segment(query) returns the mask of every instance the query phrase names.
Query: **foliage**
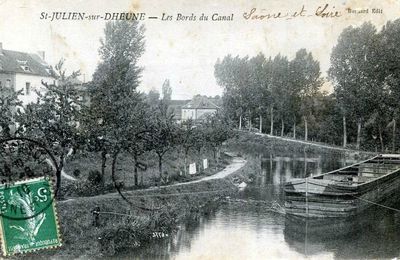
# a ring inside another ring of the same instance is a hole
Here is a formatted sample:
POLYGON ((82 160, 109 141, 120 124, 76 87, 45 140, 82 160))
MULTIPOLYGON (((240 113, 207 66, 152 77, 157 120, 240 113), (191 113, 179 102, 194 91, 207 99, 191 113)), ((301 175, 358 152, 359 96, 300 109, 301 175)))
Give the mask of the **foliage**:
POLYGON ((170 150, 175 145, 177 129, 175 124, 174 117, 173 113, 169 112, 167 105, 160 101, 157 107, 151 109, 151 113, 149 119, 149 133, 146 138, 151 150, 154 150, 158 157, 159 161, 159 170, 160 180, 162 183, 162 173, 163 175, 162 162, 163 158, 166 152, 170 150))
POLYGON ((320 91, 324 81, 321 75, 319 63, 306 49, 299 49, 291 61, 285 55, 279 54, 274 57, 266 57, 262 54, 252 57, 243 57, 228 55, 222 59, 218 59, 214 67, 214 74, 218 83, 224 90, 224 111, 229 119, 239 123, 239 130, 247 121, 247 128, 252 131, 253 122, 259 122, 259 131, 265 131, 263 125, 270 124, 270 134, 277 134, 275 124, 280 122, 280 135, 291 135, 296 139, 296 133, 306 139, 317 140, 346 145, 347 141, 355 143, 358 149, 388 150, 389 146, 394 151, 399 147, 397 137, 399 131, 397 126, 400 108, 398 102, 400 95, 400 52, 398 46, 400 31, 400 19, 394 21, 390 21, 379 31, 370 23, 365 23, 358 27, 349 27, 343 30, 331 55, 331 66, 328 72, 329 78, 334 88, 333 96, 320 91))
POLYGON ((75 81, 80 72, 75 72, 67 76, 63 66, 64 61, 62 60, 54 67, 58 76, 57 84, 52 84, 42 83, 46 89, 44 93, 37 92, 39 97, 36 103, 28 104, 17 116, 17 120, 19 124, 17 131, 18 134, 40 140, 46 144, 59 158, 59 169, 63 168, 65 157, 69 150, 73 149, 77 144, 80 139, 78 130, 80 114, 80 109, 83 104, 79 101, 80 97, 76 89, 75 81))
POLYGON ((163 93, 162 97, 163 101, 168 103, 171 99, 172 93, 172 88, 171 88, 169 79, 166 79, 163 84, 162 87, 162 95, 163 93))
POLYGON ((146 98, 146 102, 152 107, 153 107, 157 106, 160 98, 160 93, 155 89, 151 89, 147 95, 146 98))
POLYGON ((209 145, 213 149, 214 153, 214 157, 218 160, 220 156, 220 149, 223 143, 227 140, 233 136, 233 132, 229 125, 224 117, 223 118, 219 113, 206 117, 205 121, 202 127, 202 132, 207 145, 209 145))
POLYGON ((260 130, 262 130, 262 119, 269 110, 270 115, 271 131, 273 134, 273 123, 278 119, 281 123, 281 135, 286 134, 285 125, 289 122, 294 125, 292 131, 295 131, 295 125, 301 115, 306 119, 313 114, 313 101, 322 83, 320 72, 319 62, 313 59, 312 54, 307 52, 305 49, 300 49, 297 53, 295 58, 290 62, 286 56, 278 55, 267 59, 261 53, 252 58, 246 57, 241 58, 237 56, 233 59, 231 55, 226 56, 222 61, 217 60, 214 73, 218 84, 224 88, 224 109, 227 113, 228 117, 236 121, 239 119, 239 128, 241 128, 242 119, 248 120, 249 131, 251 130, 255 116, 259 115, 260 130), (276 111, 277 116, 273 117, 276 111))
POLYGON ((99 50, 102 61, 98 66, 93 76, 93 81, 89 88, 91 100, 84 126, 84 131, 97 151, 101 151, 103 160, 102 165, 102 174, 104 178, 105 162, 108 154, 114 154, 125 148, 130 141, 142 130, 143 121, 140 121, 143 114, 143 96, 135 89, 138 87, 142 69, 138 65, 138 60, 144 51, 144 27, 140 26, 138 22, 126 21, 108 22, 104 31, 106 37, 101 40, 101 46, 99 50))
POLYGON ((390 98, 391 94, 387 84, 390 80, 391 74, 384 68, 387 68, 386 62, 388 55, 383 53, 388 53, 388 38, 384 37, 385 29, 379 33, 371 23, 365 23, 359 27, 348 27, 343 31, 338 40, 338 44, 334 47, 331 57, 331 66, 329 74, 334 83, 335 95, 343 116, 347 117, 350 122, 357 123, 358 128, 357 133, 357 148, 360 148, 361 138, 364 137, 364 141, 368 142, 379 137, 382 151, 384 145, 383 134, 384 128, 389 122, 390 112, 395 110, 390 98), (361 133, 362 125, 365 129, 365 133, 361 133))
POLYGON ((15 123, 15 115, 20 107, 22 106, 22 102, 19 100, 19 96, 22 95, 22 90, 17 92, 12 89, 8 88, 4 86, 0 85, 0 136, 9 137, 12 133, 11 128, 15 123))

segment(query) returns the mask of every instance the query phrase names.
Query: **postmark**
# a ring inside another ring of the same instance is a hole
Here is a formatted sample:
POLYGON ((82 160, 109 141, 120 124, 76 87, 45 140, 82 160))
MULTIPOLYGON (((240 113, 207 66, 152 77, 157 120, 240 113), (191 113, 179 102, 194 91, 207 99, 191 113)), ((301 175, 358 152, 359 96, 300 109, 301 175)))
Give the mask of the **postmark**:
POLYGON ((61 241, 57 216, 55 206, 54 195, 51 180, 47 177, 40 177, 21 181, 10 184, 0 186, 0 205, 1 209, 0 224, 1 244, 3 255, 5 256, 36 251, 42 249, 47 249, 61 246, 61 241))
POLYGON ((9 184, 26 179, 46 176, 54 180, 55 184, 55 194, 57 194, 60 183, 60 171, 56 160, 52 153, 46 148, 46 146, 38 141, 32 139, 21 137, 14 138, 0 139, 0 184, 9 184))

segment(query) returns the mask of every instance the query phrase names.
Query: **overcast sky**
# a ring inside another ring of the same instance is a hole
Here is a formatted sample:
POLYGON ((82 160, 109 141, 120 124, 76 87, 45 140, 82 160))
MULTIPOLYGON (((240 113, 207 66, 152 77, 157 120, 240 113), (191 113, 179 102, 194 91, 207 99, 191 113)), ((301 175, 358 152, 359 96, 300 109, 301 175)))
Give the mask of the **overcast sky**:
POLYGON ((292 58, 298 49, 307 48, 320 62, 324 75, 329 66, 330 52, 342 30, 349 25, 358 26, 365 21, 371 21, 379 28, 389 20, 400 18, 400 1, 395 0, 365 1, 294 1, 269 0, 251 1, 225 0, 185 1, 181 0, 159 1, 151 0, 135 1, 115 0, 111 1, 99 0, 72 1, 68 0, 0 0, 0 39, 4 49, 32 52, 45 50, 47 63, 54 64, 62 57, 67 58, 68 69, 80 69, 89 81, 99 61, 98 52, 99 40, 103 35, 104 21, 52 21, 39 19, 42 12, 82 12, 102 15, 106 12, 145 12, 147 16, 161 17, 163 13, 173 15, 173 21, 164 21, 153 19, 147 19, 143 22, 146 28, 146 50, 140 61, 144 69, 140 90, 147 91, 153 88, 160 90, 165 79, 170 79, 174 99, 188 99, 197 94, 213 95, 222 94, 222 90, 216 83, 214 76, 214 65, 217 59, 229 54, 242 56, 247 55, 253 56, 260 52, 270 57, 280 53, 292 58), (256 7, 256 14, 300 12, 304 3, 306 16, 293 19, 245 20, 243 14, 256 7), (328 10, 341 11, 342 16, 338 18, 323 18, 315 16, 315 10, 329 2, 328 10), (233 21, 210 21, 211 17, 215 12, 221 15, 234 15, 233 21), (175 21, 178 13, 186 15, 196 14, 197 21, 175 21), (369 14, 347 14, 346 7, 358 10, 369 8, 369 14), (209 16, 209 21, 205 22, 198 21, 199 16, 203 13, 209 16), (372 8, 382 9, 384 14, 372 14, 372 8))

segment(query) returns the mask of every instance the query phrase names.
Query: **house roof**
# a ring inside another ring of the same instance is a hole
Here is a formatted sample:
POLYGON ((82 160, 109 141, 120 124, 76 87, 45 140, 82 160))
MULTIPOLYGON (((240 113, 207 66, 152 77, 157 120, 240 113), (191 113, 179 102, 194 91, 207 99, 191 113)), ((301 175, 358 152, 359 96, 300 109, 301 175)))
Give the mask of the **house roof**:
POLYGON ((219 106, 218 106, 212 101, 208 98, 204 96, 197 96, 192 99, 192 100, 182 107, 182 108, 187 109, 219 109, 219 106))
POLYGON ((36 75, 47 77, 51 77, 51 70, 48 64, 40 58, 40 56, 36 54, 20 52, 16 51, 6 50, 2 49, 0 53, 0 72, 16 73, 20 73, 36 75))

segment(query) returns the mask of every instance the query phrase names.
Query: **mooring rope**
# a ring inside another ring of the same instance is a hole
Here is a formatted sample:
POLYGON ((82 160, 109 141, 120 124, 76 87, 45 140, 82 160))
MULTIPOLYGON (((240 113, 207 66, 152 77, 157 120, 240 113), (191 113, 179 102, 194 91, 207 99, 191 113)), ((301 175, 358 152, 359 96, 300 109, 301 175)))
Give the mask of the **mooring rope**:
POLYGON ((400 210, 395 208, 391 207, 378 203, 364 199, 353 195, 350 195, 355 198, 366 202, 369 203, 382 207, 388 209, 392 210, 396 212, 400 212, 400 210))

